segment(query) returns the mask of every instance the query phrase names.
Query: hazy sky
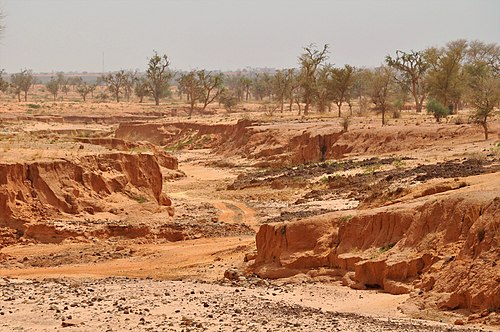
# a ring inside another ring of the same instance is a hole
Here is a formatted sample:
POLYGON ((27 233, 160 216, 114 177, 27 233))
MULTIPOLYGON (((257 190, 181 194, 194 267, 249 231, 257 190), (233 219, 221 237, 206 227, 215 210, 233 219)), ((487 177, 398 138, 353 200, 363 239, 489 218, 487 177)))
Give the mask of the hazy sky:
POLYGON ((105 70, 132 69, 144 70, 148 59, 154 50, 169 55, 173 69, 187 69, 200 68, 229 70, 248 67, 264 67, 281 68, 297 66, 297 57, 305 46, 311 43, 321 46, 326 43, 331 45, 330 62, 340 66, 347 63, 357 66, 377 66, 383 61, 384 56, 397 50, 419 50, 429 46, 442 46, 447 42, 458 38, 477 39, 487 42, 500 42, 500 0, 302 0, 111 0, 0 0, 0 7, 4 13, 5 32, 0 40, 0 67, 14 73, 25 67, 38 72, 67 71, 101 72, 103 53, 105 70))

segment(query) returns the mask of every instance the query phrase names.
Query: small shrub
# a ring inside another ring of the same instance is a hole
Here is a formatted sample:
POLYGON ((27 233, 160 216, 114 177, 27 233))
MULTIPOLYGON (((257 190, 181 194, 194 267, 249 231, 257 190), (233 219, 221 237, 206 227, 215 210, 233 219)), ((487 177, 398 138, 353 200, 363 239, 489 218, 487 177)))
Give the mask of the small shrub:
POLYGON ((433 115, 438 123, 439 122, 440 122, 442 118, 446 118, 451 112, 450 110, 439 102, 435 100, 429 100, 426 107, 428 113, 433 115))
POLYGON ((26 106, 30 109, 40 109, 41 107, 41 105, 37 104, 29 104, 26 106))
POLYGON ((401 118, 401 112, 398 110, 394 110, 392 113, 392 115, 393 119, 397 119, 401 118))
POLYGON ((382 253, 387 251, 391 249, 395 246, 395 243, 391 243, 385 246, 383 246, 378 250, 382 253))
POLYGON ((340 219, 339 218, 340 222, 344 223, 350 221, 353 217, 353 215, 349 215, 351 214, 344 216, 343 215, 340 219))
POLYGON ((347 132, 348 130, 348 128, 350 124, 350 118, 348 117, 343 117, 341 121, 341 125, 344 131, 347 132))

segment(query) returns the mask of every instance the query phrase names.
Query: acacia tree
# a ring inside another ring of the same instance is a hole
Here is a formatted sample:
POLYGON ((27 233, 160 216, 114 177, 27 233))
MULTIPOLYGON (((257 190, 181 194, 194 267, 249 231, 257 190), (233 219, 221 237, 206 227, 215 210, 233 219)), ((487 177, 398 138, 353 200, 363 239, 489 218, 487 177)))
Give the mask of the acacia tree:
POLYGON ((288 92, 290 90, 291 80, 290 70, 278 70, 271 79, 271 87, 272 93, 279 102, 281 114, 284 110, 284 102, 288 92))
POLYGON ((388 55, 385 58, 386 63, 397 71, 397 75, 395 75, 396 82, 400 84, 404 88, 411 92, 412 95, 415 102, 417 112, 421 112, 426 93, 425 82, 425 76, 429 66, 428 62, 426 60, 423 52, 412 51, 408 53, 398 50, 397 49, 395 59, 388 55))
POLYGON ((332 94, 333 87, 332 72, 332 68, 329 66, 324 66, 318 70, 316 81, 316 102, 319 112, 322 113, 326 111, 326 109, 331 110, 332 94))
POLYGON ((11 85, 13 89, 14 94, 17 95, 19 103, 21 100, 21 93, 24 92, 24 101, 27 101, 27 96, 29 90, 35 82, 35 78, 34 77, 31 70, 24 69, 19 73, 13 74, 11 77, 11 85))
POLYGON ((137 80, 137 71, 130 71, 126 72, 123 78, 123 87, 124 95, 127 101, 128 102, 129 102, 134 88, 134 86, 137 80))
POLYGON ((429 96, 435 99, 445 106, 457 111, 465 89, 465 80, 463 68, 463 64, 466 54, 468 45, 466 40, 461 39, 448 43, 445 48, 430 48, 425 51, 425 55, 430 67, 427 78, 426 85, 428 90, 429 96))
POLYGON ((9 83, 4 78, 5 71, 2 68, 0 71, 0 91, 5 93, 7 90, 9 86, 9 83))
POLYGON ((500 102, 500 78, 499 74, 500 62, 500 46, 496 44, 487 44, 475 42, 468 55, 468 62, 465 68, 468 78, 468 100, 476 109, 473 115, 474 120, 483 127, 486 141, 488 138, 488 118, 492 116, 494 112, 494 108, 499 106, 500 102))
POLYGON ((94 84, 89 84, 85 82, 82 82, 76 86, 76 91, 82 98, 85 103, 87 95, 90 93, 92 94, 95 89, 96 89, 96 85, 94 84))
POLYGON ((148 89, 150 93, 153 97, 155 101, 155 105, 158 106, 160 99, 168 94, 169 82, 173 75, 173 74, 169 69, 170 62, 166 54, 162 56, 158 55, 156 51, 155 51, 152 57, 148 61, 148 68, 146 72, 146 76, 148 85, 148 89))
POLYGON ((146 78, 142 77, 137 79, 134 87, 134 91, 135 95, 139 98, 139 103, 142 103, 145 96, 147 96, 149 94, 148 85, 146 78))
POLYGON ((106 85, 111 94, 113 94, 114 97, 117 103, 118 101, 119 103, 122 90, 123 86, 124 88, 126 78, 126 74, 124 70, 121 70, 115 73, 110 73, 102 76, 102 80, 106 85))
POLYGON ((331 68, 332 78, 332 98, 338 108, 338 116, 341 117, 341 108, 343 103, 347 101, 350 105, 351 90, 353 85, 354 75, 355 68, 349 65, 345 65, 344 68, 331 68))
POLYGON ((191 117, 195 107, 196 103, 200 100, 201 96, 201 85, 198 79, 197 72, 196 70, 189 71, 191 72, 181 74, 179 81, 179 89, 187 95, 187 99, 190 106, 189 111, 189 117, 191 117))
POLYGON ((390 109, 391 105, 390 99, 393 91, 394 79, 394 71, 389 67, 385 66, 381 66, 374 69, 371 73, 369 83, 369 94, 373 103, 375 104, 377 111, 381 112, 382 118, 382 125, 386 125, 385 116, 386 112, 390 109))
MULTIPOLYGON (((308 114, 310 106, 314 100, 315 96, 317 95, 316 76, 318 69, 323 66, 328 57, 328 44, 325 44, 322 50, 317 49, 312 44, 307 47, 304 47, 304 53, 299 56, 299 62, 301 66, 300 79, 300 85, 302 92, 302 98, 305 104, 304 109, 304 115, 308 114)), ((300 106, 299 108, 299 115, 300 113, 300 106)))
POLYGON ((53 99, 55 102, 59 91, 59 81, 53 77, 51 77, 51 79, 45 85, 46 88, 48 92, 49 92, 53 95, 53 99))
POLYGON ((208 105, 212 103, 222 94, 223 90, 224 81, 224 77, 221 73, 217 73, 207 72, 204 70, 200 70, 198 73, 198 78, 200 82, 201 88, 201 102, 203 103, 202 110, 203 112, 208 105))

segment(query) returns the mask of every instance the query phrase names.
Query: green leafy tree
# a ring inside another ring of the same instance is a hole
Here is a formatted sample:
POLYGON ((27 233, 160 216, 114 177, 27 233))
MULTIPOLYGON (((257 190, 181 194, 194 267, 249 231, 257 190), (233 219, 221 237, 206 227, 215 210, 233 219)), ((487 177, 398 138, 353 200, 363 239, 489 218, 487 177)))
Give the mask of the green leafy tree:
POLYGON ((395 59, 388 55, 385 59, 386 63, 397 71, 397 75, 395 77, 396 81, 405 89, 411 92, 412 95, 415 102, 417 112, 421 112, 426 93, 425 80, 427 71, 429 68, 429 64, 425 58, 424 52, 420 52, 412 51, 407 53, 397 50, 395 59))
POLYGON ((332 76, 332 98, 338 108, 338 116, 341 117, 341 108, 343 103, 346 102, 350 103, 351 91, 354 81, 354 76, 355 68, 349 65, 346 65, 342 68, 331 68, 332 76))
POLYGON ((466 40, 461 39, 449 43, 443 48, 430 48, 425 51, 426 58, 430 66, 426 82, 428 93, 430 97, 437 100, 443 105, 452 109, 457 110, 463 95, 466 85, 463 67, 468 45, 466 40))
POLYGON ((0 91, 5 93, 8 89, 9 85, 8 81, 4 79, 5 72, 2 68, 0 71, 0 91))
POLYGON ((324 113, 328 109, 330 112, 333 93, 333 89, 332 68, 329 66, 324 66, 318 70, 317 74, 316 85, 316 94, 315 103, 320 113, 324 113))
POLYGON ((122 93, 122 89, 124 88, 127 74, 124 70, 121 70, 115 73, 110 73, 102 76, 102 80, 105 84, 106 85, 108 90, 114 97, 116 101, 116 102, 120 102, 120 97, 122 93))
POLYGON ((201 85, 198 79, 197 71, 195 70, 189 71, 191 72, 181 74, 179 81, 179 88, 187 95, 187 99, 190 106, 189 111, 189 117, 191 117, 194 110, 196 104, 201 98, 201 85))
POLYGON ((82 98, 85 103, 88 93, 92 94, 95 89, 96 89, 96 85, 94 84, 89 84, 85 82, 82 81, 81 83, 76 86, 76 91, 82 98))
POLYGON ((155 105, 158 106, 161 98, 167 96, 169 92, 169 84, 173 74, 169 69, 170 62, 166 54, 162 56, 158 55, 155 51, 153 55, 148 61, 148 67, 146 72, 146 76, 148 84, 148 89, 155 101, 155 105))
POLYGON ((267 73, 257 73, 254 77, 252 84, 253 95, 255 99, 262 101, 265 97, 270 97, 272 93, 272 77, 267 73))
POLYGON ((433 99, 432 99, 428 101, 426 106, 427 110, 428 113, 432 114, 435 118, 437 122, 440 122, 442 118, 446 118, 450 113, 450 110, 438 101, 433 99))
POLYGON ((387 111, 389 111, 392 105, 391 100, 394 89, 394 71, 390 67, 386 66, 383 66, 375 68, 371 73, 369 81, 369 94, 373 103, 375 104, 377 111, 381 113, 382 117, 382 125, 386 125, 385 115, 387 111))
POLYGON ((149 94, 148 83, 146 79, 147 78, 142 77, 140 78, 138 78, 134 87, 134 91, 135 95, 139 98, 139 103, 142 103, 145 96, 147 96, 149 94))
POLYGON ((219 103, 223 105, 227 112, 232 112, 237 105, 240 99, 231 92, 226 90, 224 90, 222 94, 219 97, 219 103))
POLYGON ((21 93, 24 93, 24 101, 27 101, 28 92, 30 88, 34 85, 35 81, 35 77, 33 75, 31 70, 24 69, 20 72, 12 75, 10 81, 11 79, 11 86, 15 95, 18 97, 18 101, 21 102, 21 93))
POLYGON ((467 98, 470 103, 475 109, 473 116, 474 120, 483 127, 485 139, 488 140, 488 119, 493 115, 495 108, 499 106, 500 100, 500 77, 499 73, 500 63, 500 46, 496 44, 486 44, 479 42, 473 42, 469 51, 468 56, 467 64, 465 68, 467 74, 468 80, 467 98))
POLYGON ((130 98, 134 90, 134 87, 136 83, 138 74, 137 71, 127 71, 129 72, 125 72, 125 74, 123 78, 123 86, 124 96, 128 103, 130 100, 130 98))
POLYGON ((45 85, 47 91, 53 95, 53 99, 55 102, 59 91, 60 86, 59 85, 59 81, 53 77, 51 77, 51 79, 45 85))
POLYGON ((304 48, 304 53, 299 56, 300 72, 300 84, 302 95, 302 99, 305 104, 304 109, 304 115, 308 115, 310 106, 314 101, 314 99, 317 95, 317 73, 318 69, 325 65, 325 62, 328 58, 328 46, 326 43, 321 51, 317 49, 312 44, 304 48))
POLYGON ((212 103, 223 93, 224 85, 224 78, 223 74, 219 73, 208 72, 204 70, 199 70, 197 73, 201 88, 200 91, 201 97, 200 97, 202 104, 203 102, 202 111, 203 111, 212 103))

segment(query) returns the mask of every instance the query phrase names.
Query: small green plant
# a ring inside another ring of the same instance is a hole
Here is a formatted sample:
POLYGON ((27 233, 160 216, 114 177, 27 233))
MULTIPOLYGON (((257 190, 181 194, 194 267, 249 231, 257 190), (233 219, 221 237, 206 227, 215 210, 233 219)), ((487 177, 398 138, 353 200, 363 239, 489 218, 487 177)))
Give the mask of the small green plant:
POLYGON ((37 104, 31 104, 31 103, 26 106, 30 109, 40 109, 41 107, 41 105, 37 104))
POLYGON ((387 251, 391 249, 395 246, 395 243, 391 243, 385 246, 383 246, 378 250, 382 253, 387 251))
POLYGON ((283 225, 281 228, 281 234, 283 237, 286 233, 286 225, 283 225))
POLYGON ((381 168, 381 164, 377 163, 374 163, 376 164, 369 165, 365 167, 364 168, 363 174, 367 175, 371 175, 373 174, 381 168))
POLYGON ((394 167, 398 169, 402 168, 406 166, 406 163, 400 158, 395 158, 392 164, 394 167))
POLYGON ((349 215, 342 216, 339 220, 341 221, 339 222, 345 223, 349 221, 353 218, 353 215, 349 214, 349 215))

